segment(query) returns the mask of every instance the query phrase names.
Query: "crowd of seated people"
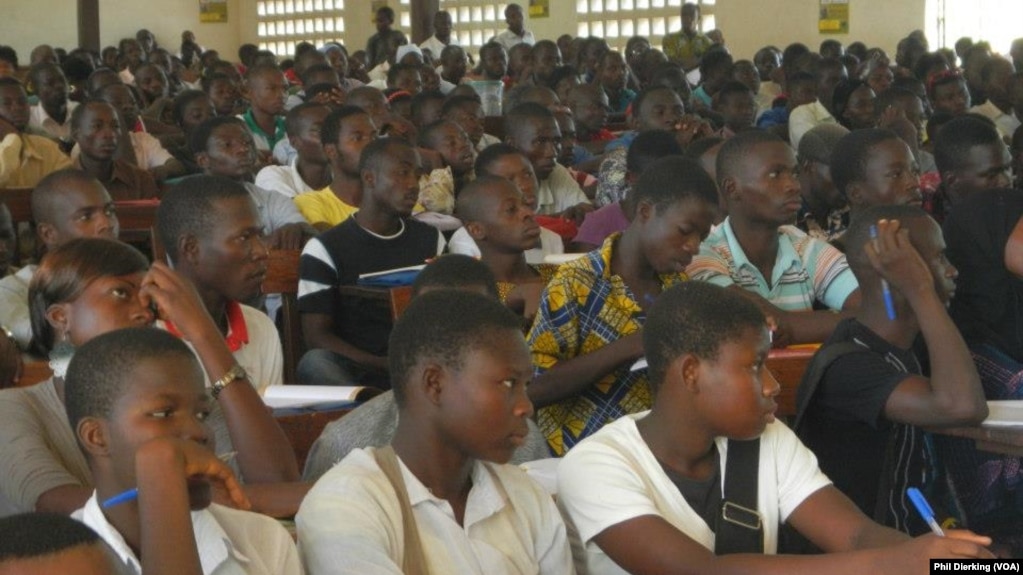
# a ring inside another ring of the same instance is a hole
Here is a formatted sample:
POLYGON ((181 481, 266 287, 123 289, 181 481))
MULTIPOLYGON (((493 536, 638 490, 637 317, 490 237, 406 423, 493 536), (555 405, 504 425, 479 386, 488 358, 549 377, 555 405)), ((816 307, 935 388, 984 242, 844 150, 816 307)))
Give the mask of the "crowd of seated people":
POLYGON ((147 29, 98 52, 38 46, 24 67, 12 49, 0 45, 0 564, 33 572, 338 574, 343 573, 927 573, 931 558, 1023 557, 1023 474, 1020 457, 988 452, 946 430, 980 425, 992 400, 1023 399, 1023 38, 1005 56, 969 39, 933 52, 919 30, 899 40, 895 51, 832 39, 733 55, 719 30, 701 33, 699 5, 687 2, 660 48, 637 36, 619 53, 600 38, 536 38, 517 3, 505 7, 506 28, 473 53, 455 42, 452 13, 436 11, 432 36, 416 46, 396 26, 393 8, 380 7, 366 49, 301 42, 290 55, 242 45, 234 62, 183 31, 179 46, 163 47, 147 29), (381 392, 329 425, 302 456, 263 400, 268 390, 290 385, 371 387, 381 392), (810 347, 794 413, 778 413, 781 384, 766 366, 773 349, 810 347), (364 276, 415 268, 410 303, 397 309, 367 301, 364 276), (119 242, 118 207, 139 203, 152 207, 152 237, 137 246, 119 242), (292 307, 263 290, 272 255, 291 253, 292 307), (913 487, 927 495, 945 532, 938 536, 909 500, 913 487), (482 81, 503 83, 500 117, 476 90, 482 81), (2 203, 13 189, 32 190, 19 212, 2 203), (29 382, 28 367, 42 367, 48 376, 29 382))

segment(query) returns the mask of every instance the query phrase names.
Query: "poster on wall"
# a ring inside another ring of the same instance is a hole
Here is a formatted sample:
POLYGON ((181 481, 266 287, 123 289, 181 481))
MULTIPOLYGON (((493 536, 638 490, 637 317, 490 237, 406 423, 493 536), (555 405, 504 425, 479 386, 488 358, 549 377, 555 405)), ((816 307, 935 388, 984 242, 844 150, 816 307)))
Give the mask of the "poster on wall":
POLYGON ((227 0, 199 0, 200 12, 200 22, 205 23, 226 23, 228 19, 227 0))
POLYGON ((528 14, 530 19, 537 18, 548 18, 550 15, 550 0, 529 0, 528 14))
POLYGON ((821 34, 849 34, 849 0, 820 0, 819 20, 818 29, 821 34))

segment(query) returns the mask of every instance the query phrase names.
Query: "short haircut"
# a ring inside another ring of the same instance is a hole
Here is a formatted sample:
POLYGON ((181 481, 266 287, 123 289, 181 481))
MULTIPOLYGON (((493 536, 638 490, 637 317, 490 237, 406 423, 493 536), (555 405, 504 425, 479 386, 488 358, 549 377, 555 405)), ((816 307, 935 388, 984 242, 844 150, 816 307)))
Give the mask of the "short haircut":
POLYGON ((221 81, 227 82, 233 84, 234 80, 226 74, 220 72, 202 76, 200 83, 201 89, 205 92, 210 92, 214 82, 221 81))
POLYGON ((401 73, 411 71, 419 72, 420 66, 411 64, 404 64, 399 62, 390 67, 387 72, 387 76, 386 80, 388 85, 393 84, 401 73))
POLYGON ((835 187, 843 196, 847 196, 847 189, 850 184, 863 181, 867 178, 867 164, 872 149, 880 143, 891 140, 901 141, 896 133, 888 129, 874 128, 852 130, 840 139, 834 146, 832 151, 830 165, 832 180, 835 187))
POLYGON ((486 174, 490 174, 490 168, 493 163, 504 157, 511 155, 516 155, 525 158, 525 155, 515 147, 505 143, 499 143, 486 147, 477 157, 474 166, 474 171, 477 176, 486 174))
POLYGON ((420 272, 412 284, 412 298, 418 297, 424 290, 443 289, 462 289, 474 287, 484 287, 488 295, 499 300, 499 293, 495 277, 489 267, 476 258, 462 254, 446 254, 435 259, 420 272))
POLYGON ((532 121, 547 121, 556 122, 554 114, 547 108, 540 104, 530 102, 526 102, 515 107, 504 117, 504 127, 505 137, 517 134, 532 121))
MULTIPOLYGON (((504 107, 509 110, 513 110, 526 103, 536 103, 535 98, 542 94, 544 95, 553 94, 553 90, 545 86, 520 84, 509 90, 506 96, 504 107)), ((553 97, 557 98, 556 93, 553 97)))
POLYGON ((571 65, 562 65, 554 68, 546 84, 548 88, 555 90, 558 84, 563 80, 569 78, 578 77, 578 71, 576 67, 571 65))
POLYGON ((653 161, 642 173, 630 192, 635 206, 644 201, 654 206, 658 215, 670 207, 684 200, 695 199, 717 206, 719 202, 717 187, 712 179, 696 160, 677 155, 662 157, 653 161))
POLYGON ((850 267, 859 280, 862 276, 863 271, 872 271, 873 268, 866 255, 864 248, 867 242, 872 241, 871 228, 881 219, 898 220, 903 224, 913 219, 929 218, 928 214, 919 207, 908 205, 874 205, 863 209, 855 214, 842 237, 842 241, 850 267))
POLYGON ((383 16, 387 18, 393 23, 395 19, 395 13, 393 9, 388 6, 383 6, 376 10, 376 15, 383 16))
POLYGON ((806 54, 811 53, 810 49, 804 44, 796 42, 788 45, 782 53, 782 66, 792 66, 796 60, 806 54))
POLYGON ((637 174, 647 169, 655 160, 667 156, 676 156, 683 155, 683 150, 673 132, 659 130, 640 132, 630 145, 626 154, 626 168, 628 172, 637 174))
MULTIPOLYGON (((441 116, 444 116, 447 103, 445 95, 439 91, 423 91, 413 96, 411 106, 411 113, 414 118, 419 117, 422 112, 422 108, 430 102, 438 101, 442 102, 441 116)), ((455 98, 464 98, 456 96, 455 98)))
MULTIPOLYGON (((688 158, 699 161, 702 155, 714 147, 723 144, 725 138, 714 136, 706 136, 695 140, 686 147, 682 155, 688 158)), ((664 133, 675 138, 671 132, 655 131, 654 133, 664 133)), ((637 136, 637 140, 640 138, 637 136)))
POLYGON ((215 130, 226 125, 239 125, 247 131, 248 129, 244 122, 240 119, 234 116, 219 116, 208 119, 195 128, 189 138, 189 147, 193 154, 198 154, 207 151, 208 142, 215 130))
POLYGON ((733 58, 728 52, 722 49, 709 49, 702 58, 699 65, 700 73, 702 77, 710 76, 712 73, 723 70, 730 70, 733 64, 733 58))
POLYGON ((761 130, 748 130, 735 135, 724 143, 719 151, 716 161, 715 168, 719 185, 727 178, 734 176, 741 165, 745 157, 749 155, 756 146, 768 143, 780 143, 785 144, 784 140, 775 134, 761 130))
POLYGON ((851 131, 839 124, 826 123, 818 125, 806 132, 799 142, 797 156, 800 162, 805 162, 809 161, 821 163, 830 166, 832 162, 833 151, 838 142, 851 131))
POLYGON ((172 105, 172 116, 175 123, 180 126, 183 124, 185 109, 195 101, 201 98, 208 98, 207 94, 200 90, 184 90, 174 97, 172 105))
POLYGON ((50 62, 42 62, 32 66, 29 71, 28 75, 36 92, 38 92, 38 80, 41 74, 45 72, 50 72, 54 71, 58 72, 63 76, 64 74, 63 69, 57 64, 50 62))
POLYGON ((278 74, 283 75, 283 73, 279 67, 275 64, 265 63, 261 63, 247 69, 244 79, 248 82, 253 80, 261 76, 273 74, 277 75, 278 74))
POLYGON ((0 519, 0 566, 10 561, 40 558, 58 554, 77 547, 103 544, 102 538, 85 524, 64 514, 35 512, 8 516, 0 519))
POLYGON ((722 103, 728 98, 734 95, 745 95, 754 96, 752 90, 744 83, 737 81, 728 81, 721 87, 715 97, 714 101, 717 103, 722 103))
POLYGON ((816 86, 817 81, 812 73, 805 71, 797 71, 787 77, 786 81, 788 85, 788 92, 791 94, 795 85, 800 84, 808 84, 816 86))
POLYGON ((875 111, 879 114, 889 107, 897 105, 900 100, 912 98, 919 101, 920 99, 918 95, 906 88, 894 86, 876 95, 874 103, 875 111))
POLYGON ((985 122, 980 117, 973 115, 965 115, 953 119, 943 125, 937 133, 934 143, 934 152, 935 163, 940 174, 960 169, 964 166, 970 151, 973 147, 1000 143, 1001 139, 997 130, 989 120, 985 122))
POLYGON ((936 94, 938 88, 949 84, 960 83, 967 84, 964 76, 958 70, 951 70, 940 72, 933 75, 927 79, 927 94, 929 99, 933 100, 936 94))
POLYGON ((508 179, 489 174, 483 174, 466 185, 460 192, 456 201, 455 213, 465 223, 477 221, 486 216, 482 211, 479 200, 486 195, 491 186, 495 185, 514 186, 508 179))
POLYGON ((304 113, 312 110, 321 109, 331 109, 325 104, 314 102, 305 102, 293 108, 286 114, 285 122, 286 132, 288 136, 298 136, 302 130, 304 122, 303 117, 304 113))
POLYGON ((38 182, 32 191, 30 197, 32 218, 35 223, 53 223, 50 218, 52 210, 55 205, 64 201, 63 194, 69 186, 78 183, 88 185, 101 184, 96 178, 80 169, 72 168, 66 168, 51 173, 38 182))
POLYGON ((408 381, 415 366, 425 360, 437 361, 445 368, 457 371, 462 367, 467 354, 492 344, 491 336, 498 331, 508 331, 521 334, 521 319, 494 298, 462 291, 442 290, 424 294, 414 299, 394 325, 389 339, 388 363, 395 400, 399 408, 405 404, 408 381))
POLYGON ((433 149, 434 139, 438 132, 444 127, 448 125, 452 125, 459 126, 453 121, 441 118, 421 128, 418 137, 417 145, 422 148, 433 149))
POLYGON ((57 335, 47 319, 46 312, 54 304, 72 301, 80 296, 89 283, 101 277, 128 275, 148 270, 149 262, 138 250, 133 247, 115 240, 98 238, 78 238, 69 241, 50 252, 43 258, 29 285, 29 314, 33 332, 32 349, 41 356, 46 356, 55 344, 57 335))
POLYGON ((750 299, 732 290, 705 282, 689 281, 676 286, 662 293, 649 311, 642 335, 645 354, 648 364, 649 383, 656 393, 663 382, 669 367, 677 358, 691 354, 702 360, 716 360, 722 345, 739 339, 750 330, 767 329, 766 317, 750 299))
POLYGON ((332 74, 337 75, 336 70, 331 65, 324 63, 317 63, 305 69, 302 74, 301 79, 303 86, 311 86, 317 83, 313 81, 314 77, 320 74, 332 74))
POLYGON ((65 382, 65 408, 71 428, 75 430, 82 419, 89 417, 109 419, 113 407, 132 381, 131 373, 141 362, 155 358, 163 359, 171 357, 192 363, 197 377, 201 382, 202 372, 197 359, 188 346, 177 337, 162 329, 150 327, 139 327, 115 330, 95 337, 77 349, 68 367, 65 382))
POLYGON ((220 201, 242 197, 249 198, 249 193, 242 183, 225 177, 206 175, 194 175, 182 180, 168 189, 163 196, 157 210, 155 226, 159 238, 172 262, 178 261, 178 242, 181 237, 191 235, 201 238, 219 225, 216 216, 215 204, 220 201))
POLYGON ((485 53, 496 50, 501 50, 507 52, 503 45, 497 42, 491 40, 482 46, 479 51, 480 58, 481 60, 485 58, 485 53))
POLYGON ((366 111, 359 107, 349 105, 345 105, 338 109, 333 111, 325 118, 321 127, 320 135, 321 143, 324 145, 332 144, 336 145, 340 135, 343 122, 348 118, 357 115, 369 115, 366 111))
MULTIPOLYGON (((449 97, 445 100, 441 110, 441 116, 446 117, 453 112, 467 106, 481 106, 481 101, 470 96, 459 95, 449 97)), ((439 92, 435 92, 434 94, 439 94, 439 92)), ((443 95, 440 96, 444 99, 443 95)))
POLYGON ((672 89, 667 86, 661 85, 654 85, 641 90, 631 104, 631 117, 635 118, 639 118, 646 100, 650 95, 661 91, 665 91, 674 95, 676 94, 672 89))
POLYGON ((16 51, 13 47, 5 45, 0 45, 0 61, 5 61, 11 64, 15 68, 19 68, 18 56, 16 51))
POLYGON ((360 157, 359 166, 360 173, 369 170, 376 170, 384 157, 388 156, 393 148, 404 147, 414 149, 411 145, 403 140, 396 138, 378 138, 369 143, 363 150, 360 157))

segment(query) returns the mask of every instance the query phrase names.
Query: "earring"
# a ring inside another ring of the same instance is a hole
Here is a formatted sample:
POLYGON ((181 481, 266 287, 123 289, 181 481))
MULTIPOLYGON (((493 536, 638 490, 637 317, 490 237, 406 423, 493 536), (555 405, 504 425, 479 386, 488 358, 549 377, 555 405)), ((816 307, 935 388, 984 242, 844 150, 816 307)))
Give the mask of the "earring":
POLYGON ((60 339, 49 353, 49 365, 54 377, 63 379, 66 374, 68 366, 74 353, 74 347, 71 342, 66 328, 60 339))

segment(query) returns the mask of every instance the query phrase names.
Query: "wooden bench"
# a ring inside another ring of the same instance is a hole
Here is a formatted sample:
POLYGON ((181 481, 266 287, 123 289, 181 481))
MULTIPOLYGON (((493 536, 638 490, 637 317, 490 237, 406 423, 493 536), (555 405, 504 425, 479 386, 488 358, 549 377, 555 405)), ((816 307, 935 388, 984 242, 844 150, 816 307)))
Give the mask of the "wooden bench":
POLYGON ((297 297, 299 277, 299 264, 301 252, 297 250, 270 250, 267 265, 267 273, 262 285, 263 294, 281 294, 281 320, 279 328, 284 358, 284 383, 296 383, 295 375, 298 361, 306 350, 302 333, 297 305, 297 297))
POLYGON ((816 351, 815 348, 798 347, 792 348, 772 350, 769 354, 766 365, 780 385, 781 390, 777 398, 779 417, 790 417, 795 415, 796 409, 796 392, 808 364, 816 351))
POLYGON ((303 469, 310 450, 314 442, 321 434, 326 425, 342 417, 353 410, 356 406, 327 411, 314 411, 306 413, 279 416, 274 417, 287 437, 295 452, 299 470, 303 469))

